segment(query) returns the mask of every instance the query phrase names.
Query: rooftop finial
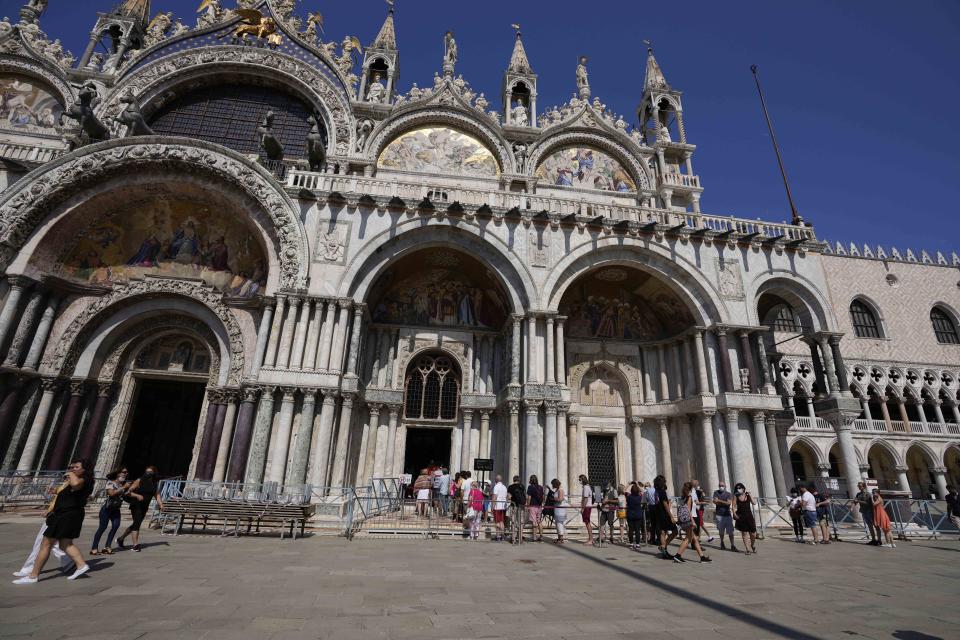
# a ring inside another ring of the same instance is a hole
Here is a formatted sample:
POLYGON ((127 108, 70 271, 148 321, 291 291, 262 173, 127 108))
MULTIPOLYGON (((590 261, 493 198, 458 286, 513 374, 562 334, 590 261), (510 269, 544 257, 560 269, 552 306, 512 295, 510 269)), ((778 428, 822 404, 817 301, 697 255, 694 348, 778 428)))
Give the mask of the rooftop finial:
POLYGON ((519 23, 514 23, 510 26, 515 30, 517 39, 520 39, 521 35, 521 27, 519 23))
POLYGON ((647 46, 647 50, 648 54, 653 54, 653 48, 652 41, 648 39, 644 39, 642 42, 647 46))
POLYGON ((508 69, 510 71, 528 74, 533 72, 524 48, 521 37, 520 25, 515 23, 510 26, 516 31, 516 38, 514 47, 508 69))

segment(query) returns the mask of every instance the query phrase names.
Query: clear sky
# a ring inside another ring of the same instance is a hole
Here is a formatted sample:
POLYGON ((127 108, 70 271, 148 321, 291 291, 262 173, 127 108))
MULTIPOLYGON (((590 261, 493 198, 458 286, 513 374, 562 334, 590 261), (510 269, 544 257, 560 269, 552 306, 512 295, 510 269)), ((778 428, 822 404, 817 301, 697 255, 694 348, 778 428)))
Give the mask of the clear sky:
MULTIPOLYGON (((692 161, 705 189, 703 212, 777 221, 789 219, 789 211, 749 67, 757 63, 798 208, 822 238, 882 246, 960 252, 960 127, 956 123, 960 98, 960 3, 956 0, 809 0, 805 2, 689 0, 675 4, 639 0, 572 2, 397 0, 396 18, 400 56, 400 88, 405 91, 414 82, 425 85, 441 67, 443 31, 454 29, 461 53, 457 68, 476 90, 496 101, 514 37, 510 23, 521 23, 527 54, 538 76, 539 110, 566 100, 574 93, 576 57, 587 54, 593 94, 630 121, 635 121, 645 65, 645 38, 652 41, 669 84, 682 91, 688 140, 698 147, 692 161)), ((365 46, 373 39, 387 10, 383 0, 300 1, 297 12, 320 11, 325 15, 327 40, 355 34, 365 46)), ((52 0, 42 25, 51 37, 61 38, 76 56, 81 53, 97 11, 111 8, 112 0, 52 0)), ((153 11, 170 10, 192 26, 198 0, 153 0, 153 11)), ((2 0, 3 13, 15 14, 18 0, 2 0)))

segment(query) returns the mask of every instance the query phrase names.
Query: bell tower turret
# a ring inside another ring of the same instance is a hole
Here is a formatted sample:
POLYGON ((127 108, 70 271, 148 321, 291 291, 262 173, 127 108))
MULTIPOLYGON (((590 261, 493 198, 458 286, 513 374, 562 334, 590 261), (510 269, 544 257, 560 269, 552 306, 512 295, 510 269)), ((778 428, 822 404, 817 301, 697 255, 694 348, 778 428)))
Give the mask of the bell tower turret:
POLYGON ((358 94, 359 100, 376 104, 391 104, 395 95, 396 85, 399 78, 399 55, 397 47, 394 20, 394 7, 391 1, 388 14, 375 40, 365 50, 359 89, 358 94))
POLYGON ((522 127, 536 127, 537 76, 532 70, 523 45, 520 27, 517 23, 513 27, 516 33, 516 37, 512 54, 508 67, 504 75, 503 90, 503 110, 504 124, 522 127))
POLYGON ((98 13, 98 19, 79 64, 79 68, 94 71, 112 72, 121 66, 129 51, 142 48, 150 16, 150 0, 124 0, 108 13, 98 13), (92 59, 95 55, 105 57, 101 64, 92 59), (102 54, 96 51, 98 43, 104 49, 102 54))

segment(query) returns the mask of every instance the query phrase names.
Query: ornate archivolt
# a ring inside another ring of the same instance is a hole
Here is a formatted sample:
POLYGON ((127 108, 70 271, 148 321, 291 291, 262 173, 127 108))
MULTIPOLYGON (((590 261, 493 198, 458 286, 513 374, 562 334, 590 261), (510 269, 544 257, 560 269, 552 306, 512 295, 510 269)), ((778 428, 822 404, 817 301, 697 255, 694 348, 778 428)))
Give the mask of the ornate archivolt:
POLYGON ((66 80, 62 70, 49 63, 33 60, 20 55, 0 54, 0 76, 9 73, 30 76, 41 80, 58 93, 64 107, 69 107, 76 98, 74 89, 66 80))
MULTIPOLYGON (((452 339, 445 339, 439 346, 436 339, 416 339, 411 342, 407 337, 401 335, 397 357, 397 365, 398 378, 394 386, 404 387, 409 364, 422 354, 429 352, 441 352, 445 355, 455 360, 461 373, 461 388, 464 381, 463 373, 470 369, 466 353, 466 344, 452 339)), ((462 388, 461 393, 466 392, 462 388)))
POLYGON ((649 192, 653 183, 649 170, 638 158, 637 154, 603 133, 576 128, 581 123, 575 122, 569 126, 565 126, 559 131, 546 136, 536 141, 528 152, 527 172, 534 176, 538 167, 550 154, 563 148, 578 145, 592 147, 607 153, 622 164, 627 169, 638 188, 638 192, 649 192))
POLYGON ((325 75, 306 63, 283 53, 255 47, 213 46, 176 52, 143 66, 121 80, 105 99, 97 114, 103 122, 112 121, 125 106, 119 99, 132 90, 146 111, 176 94, 177 85, 203 79, 214 80, 225 73, 238 72, 256 75, 287 84, 312 101, 326 122, 329 140, 328 149, 340 156, 348 155, 353 145, 353 118, 345 92, 325 75))
POLYGON ((46 165, 16 183, 0 201, 0 268, 7 268, 35 229, 63 202, 88 190, 98 182, 110 179, 119 170, 149 170, 154 167, 181 169, 193 175, 207 175, 251 197, 269 218, 273 228, 267 230, 276 244, 280 270, 279 279, 281 288, 290 289, 302 288, 306 280, 308 267, 306 234, 292 201, 266 170, 228 149, 201 141, 152 137, 138 137, 110 141, 85 147, 46 165))
MULTIPOLYGON (((149 318, 137 323, 125 330, 114 342, 110 353, 104 360, 97 377, 101 381, 119 382, 129 362, 142 350, 164 335, 189 333, 197 337, 206 347, 210 357, 209 386, 216 386, 220 372, 221 362, 215 334, 208 326, 199 320, 188 316, 173 316, 165 315, 149 318)), ((232 365, 229 377, 229 383, 239 382, 240 371, 234 371, 232 365)))
POLYGON ((568 370, 568 383, 576 398, 575 402, 579 403, 580 391, 584 377, 591 370, 605 368, 615 374, 621 384, 620 391, 622 399, 622 403, 625 408, 630 406, 633 399, 639 397, 640 379, 640 365, 638 356, 617 356, 609 353, 603 354, 599 358, 594 354, 585 354, 572 351, 571 356, 573 360, 568 370))
POLYGON ((229 384, 240 385, 244 361, 244 347, 241 329, 231 310, 223 302, 221 293, 210 287, 193 282, 170 279, 146 279, 115 287, 110 292, 86 305, 59 337, 55 349, 44 357, 42 368, 44 372, 70 375, 74 370, 78 360, 93 333, 98 329, 103 320, 120 307, 143 298, 154 298, 164 295, 184 297, 201 303, 219 319, 225 329, 229 342, 230 353, 229 384))

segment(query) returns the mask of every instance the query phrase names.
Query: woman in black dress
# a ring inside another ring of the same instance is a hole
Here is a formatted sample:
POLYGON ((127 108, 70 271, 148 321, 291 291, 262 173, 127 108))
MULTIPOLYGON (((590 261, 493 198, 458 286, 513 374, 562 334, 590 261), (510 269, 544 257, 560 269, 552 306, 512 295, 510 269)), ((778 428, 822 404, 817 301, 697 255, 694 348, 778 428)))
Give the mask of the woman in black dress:
POLYGON ((149 509, 152 500, 156 497, 158 505, 162 510, 162 503, 160 498, 157 494, 157 468, 151 465, 146 468, 143 475, 132 484, 127 491, 127 499, 130 504, 132 523, 117 540, 117 546, 124 549, 124 541, 127 536, 132 534, 134 544, 132 548, 136 552, 140 552, 139 529, 149 509))
POLYGON ((72 581, 90 570, 73 540, 80 536, 86 503, 93 489, 94 479, 89 461, 80 459, 71 463, 64 477, 64 481, 57 490, 57 496, 51 505, 46 520, 47 526, 37 558, 30 575, 15 580, 13 584, 31 584, 36 583, 55 542, 76 563, 76 570, 67 578, 72 581))
POLYGON ((745 486, 741 483, 735 484, 735 508, 733 516, 735 521, 735 528, 741 532, 742 539, 747 555, 757 552, 755 547, 756 535, 756 524, 752 509, 754 502, 754 498, 746 491, 745 486))

